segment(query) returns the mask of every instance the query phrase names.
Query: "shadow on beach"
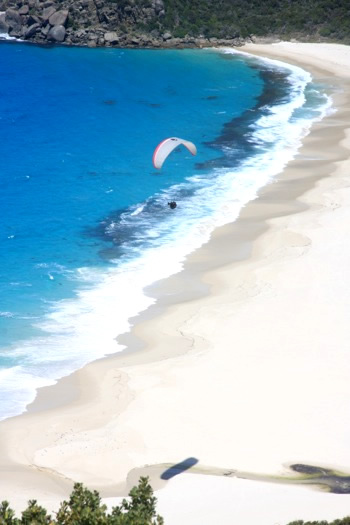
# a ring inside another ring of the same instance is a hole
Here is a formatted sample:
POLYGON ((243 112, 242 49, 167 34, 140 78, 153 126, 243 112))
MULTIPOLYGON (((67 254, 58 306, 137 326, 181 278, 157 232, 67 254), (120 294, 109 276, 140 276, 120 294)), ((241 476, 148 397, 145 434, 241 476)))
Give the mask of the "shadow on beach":
POLYGON ((172 466, 164 471, 160 476, 162 480, 168 480, 175 476, 184 472, 192 467, 197 464, 199 460, 193 457, 189 457, 181 462, 172 466))

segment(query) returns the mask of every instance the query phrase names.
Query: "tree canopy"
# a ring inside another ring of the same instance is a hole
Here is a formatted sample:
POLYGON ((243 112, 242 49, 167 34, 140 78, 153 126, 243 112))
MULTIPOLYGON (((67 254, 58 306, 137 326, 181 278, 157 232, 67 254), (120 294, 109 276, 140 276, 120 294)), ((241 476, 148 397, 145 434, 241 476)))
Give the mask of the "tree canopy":
POLYGON ((110 514, 107 510, 107 506, 102 503, 100 495, 97 491, 91 491, 79 483, 75 484, 68 501, 63 501, 54 517, 48 514, 47 510, 38 504, 36 500, 29 501, 27 507, 18 519, 6 500, 0 504, 0 525, 163 525, 164 521, 156 512, 156 499, 153 495, 152 488, 147 477, 141 477, 137 486, 133 487, 129 494, 129 499, 124 499, 120 505, 113 507, 110 514))
POLYGON ((165 16, 162 25, 175 33, 201 35, 212 37, 245 37, 253 35, 260 36, 295 36, 319 39, 323 38, 349 41, 350 37, 349 0, 247 0, 202 0, 164 0, 165 10, 165 16))
MULTIPOLYGON (((121 505, 113 507, 109 513, 107 507, 102 501, 98 492, 89 490, 80 483, 75 483, 73 490, 68 500, 62 502, 57 513, 52 517, 44 507, 40 506, 36 500, 29 501, 27 507, 22 513, 20 518, 16 517, 8 502, 4 500, 0 505, 0 525, 164 525, 164 519, 157 514, 156 507, 157 500, 147 477, 141 477, 137 486, 132 488, 127 499, 123 499, 121 505)), ((299 520, 288 523, 288 525, 350 525, 350 516, 341 519, 337 519, 331 522, 325 521, 305 521, 299 520)))

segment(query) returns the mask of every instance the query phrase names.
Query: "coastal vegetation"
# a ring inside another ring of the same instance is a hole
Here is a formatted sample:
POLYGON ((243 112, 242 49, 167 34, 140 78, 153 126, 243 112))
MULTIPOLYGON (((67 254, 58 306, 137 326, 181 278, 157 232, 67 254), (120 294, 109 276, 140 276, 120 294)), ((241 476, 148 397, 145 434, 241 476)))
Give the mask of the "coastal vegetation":
POLYGON ((291 522, 287 525, 350 525, 350 516, 342 519, 337 519, 331 522, 325 521, 305 521, 299 520, 291 522))
POLYGON ((11 36, 39 43, 57 42, 72 45, 135 47, 174 47, 231 44, 238 45, 244 41, 259 38, 286 39, 296 38, 302 41, 335 41, 350 44, 350 10, 348 0, 267 0, 263 2, 256 0, 157 0, 0 0, 0 32, 8 32, 11 36))
MULTIPOLYGON (((29 501, 27 507, 18 519, 7 501, 3 501, 0 505, 0 525, 164 525, 164 519, 156 513, 156 499, 153 494, 152 488, 147 477, 141 477, 137 486, 131 489, 128 499, 124 499, 120 505, 113 507, 109 513, 107 507, 102 501, 98 492, 89 490, 80 483, 76 483, 68 500, 62 502, 56 515, 52 517, 36 500, 29 501)), ((337 519, 331 522, 325 521, 305 521, 299 520, 288 523, 288 525, 350 525, 350 516, 341 519, 337 519)))
POLYGON ((327 0, 310 0, 306 2, 302 0, 266 0, 262 2, 258 0, 219 0, 215 2, 208 0, 165 0, 165 15, 162 24, 167 29, 184 34, 189 33, 197 36, 201 34, 211 37, 238 37, 245 38, 253 36, 268 37, 275 35, 281 37, 297 36, 302 39, 318 39, 322 37, 330 37, 341 40, 350 38, 350 28, 349 3, 345 0, 334 2, 327 0))
POLYGON ((76 483, 68 501, 62 502, 55 517, 51 516, 44 507, 40 506, 36 500, 30 500, 27 507, 22 513, 21 518, 16 517, 8 502, 4 501, 0 504, 0 525, 100 525, 163 525, 164 521, 156 512, 156 500, 147 477, 141 477, 137 486, 131 489, 128 500, 124 499, 120 505, 113 507, 109 514, 106 505, 102 504, 101 497, 97 491, 90 491, 80 483, 76 483))

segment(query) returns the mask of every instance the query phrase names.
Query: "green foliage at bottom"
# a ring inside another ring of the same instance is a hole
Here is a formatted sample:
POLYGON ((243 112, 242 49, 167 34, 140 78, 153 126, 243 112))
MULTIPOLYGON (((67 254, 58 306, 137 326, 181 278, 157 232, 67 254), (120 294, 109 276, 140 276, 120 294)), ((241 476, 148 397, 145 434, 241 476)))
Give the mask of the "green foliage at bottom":
POLYGON ((36 500, 29 501, 28 506, 22 513, 21 518, 17 518, 6 500, 0 504, 0 525, 125 525, 163 525, 164 521, 156 512, 156 499, 147 477, 141 477, 138 485, 130 491, 128 500, 124 499, 120 506, 115 506, 109 514, 106 505, 102 504, 100 494, 96 491, 91 491, 80 483, 76 483, 68 501, 62 502, 55 518, 51 517, 44 508, 39 505, 36 500))
MULTIPOLYGON (((128 499, 124 499, 120 505, 115 507, 108 514, 106 505, 102 504, 100 494, 96 491, 91 491, 80 483, 76 483, 68 501, 62 501, 55 518, 48 514, 46 509, 40 506, 36 500, 29 501, 27 507, 22 513, 21 518, 17 518, 14 511, 10 507, 8 501, 3 501, 0 505, 0 525, 164 525, 164 520, 156 513, 156 499, 153 494, 152 488, 147 477, 141 477, 137 486, 131 489, 128 499)), ((331 522, 325 521, 305 521, 299 520, 288 523, 288 525, 350 525, 350 516, 341 519, 337 519, 331 522)))
POLYGON ((331 522, 325 521, 305 521, 299 520, 291 522, 287 525, 350 525, 350 516, 349 516, 342 519, 337 519, 331 522))

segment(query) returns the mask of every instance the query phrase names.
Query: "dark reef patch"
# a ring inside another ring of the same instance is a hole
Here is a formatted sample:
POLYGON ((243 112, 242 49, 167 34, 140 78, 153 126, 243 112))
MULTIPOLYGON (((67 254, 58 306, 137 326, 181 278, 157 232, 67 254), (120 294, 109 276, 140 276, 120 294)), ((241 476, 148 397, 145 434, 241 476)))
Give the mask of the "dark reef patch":
POLYGON ((158 108, 162 107, 162 105, 158 103, 151 102, 144 100, 139 100, 138 103, 153 108, 158 108))
MULTIPOLYGON (((263 90, 261 94, 257 99, 255 106, 245 111, 239 116, 225 123, 219 136, 211 142, 204 142, 205 145, 217 151, 219 156, 206 162, 196 164, 196 169, 231 168, 237 166, 242 158, 259 154, 264 146, 258 141, 254 139, 254 131, 257 118, 269 115, 271 107, 287 102, 289 100, 290 86, 288 79, 289 75, 289 71, 283 71, 270 68, 259 63, 259 66, 252 63, 251 68, 256 69, 263 82, 263 90)), ((222 57, 230 56, 233 60, 237 58, 232 55, 227 55, 221 54, 222 57)))
POLYGON ((153 245, 154 241, 157 237, 157 229, 159 225, 168 215, 168 201, 177 202, 184 201, 192 197, 196 191, 192 188, 179 187, 167 196, 158 195, 148 199, 143 203, 139 203, 139 211, 133 206, 129 208, 122 208, 111 212, 108 216, 101 218, 97 225, 85 227, 82 232, 82 236, 86 238, 99 239, 97 240, 106 244, 99 252, 100 257, 105 261, 126 258, 134 255, 136 251, 143 250, 153 245))

